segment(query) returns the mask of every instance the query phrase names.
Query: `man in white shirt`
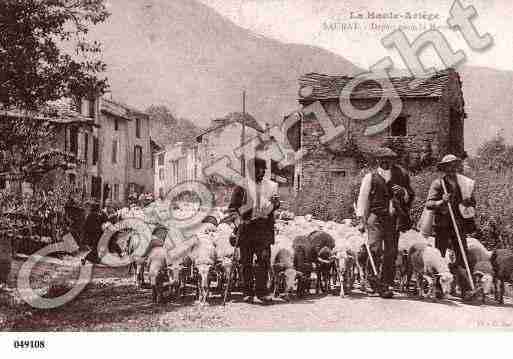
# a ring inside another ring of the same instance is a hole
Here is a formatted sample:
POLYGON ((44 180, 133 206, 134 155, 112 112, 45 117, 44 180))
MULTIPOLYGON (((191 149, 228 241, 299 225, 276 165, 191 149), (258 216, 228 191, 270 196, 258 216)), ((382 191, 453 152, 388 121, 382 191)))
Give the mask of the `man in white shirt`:
POLYGON ((238 229, 239 244, 244 284, 244 301, 252 302, 255 296, 263 302, 268 302, 272 300, 267 290, 267 275, 270 268, 270 247, 274 242, 274 228, 275 224, 274 212, 280 205, 277 183, 264 178, 266 169, 266 160, 255 158, 248 161, 248 179, 246 187, 235 186, 229 207, 230 210, 237 211, 241 217, 242 223, 238 229), (253 267, 253 259, 256 255, 256 265, 253 267))
POLYGON ((395 275, 395 262, 397 255, 399 232, 409 229, 411 225, 409 214, 409 209, 414 198, 414 193, 411 187, 408 173, 400 166, 395 164, 397 156, 395 152, 387 148, 382 148, 376 155, 378 166, 376 170, 368 173, 363 178, 357 203, 356 214, 360 221, 360 230, 363 234, 366 229, 368 233, 368 243, 377 268, 383 262, 381 277, 380 295, 385 298, 393 297, 393 287, 395 275))

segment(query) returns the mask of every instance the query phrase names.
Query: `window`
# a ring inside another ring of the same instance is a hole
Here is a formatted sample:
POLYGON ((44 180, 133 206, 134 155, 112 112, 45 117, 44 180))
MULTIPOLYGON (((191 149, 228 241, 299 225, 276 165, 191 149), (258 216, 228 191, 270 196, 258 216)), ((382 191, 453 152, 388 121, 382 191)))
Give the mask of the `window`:
POLYGON ((112 143, 112 163, 117 163, 118 144, 118 140, 116 139, 114 139, 112 143))
POLYGON ((96 165, 98 161, 99 153, 99 140, 96 136, 94 137, 93 138, 93 165, 96 165))
POLYGON ((119 122, 117 118, 115 118, 114 121, 114 130, 117 131, 119 130, 119 122))
POLYGON ((93 176, 91 178, 91 197, 99 200, 101 196, 101 177, 97 177, 93 176))
POLYGON ((136 138, 140 138, 141 136, 141 120, 138 118, 136 118, 136 138))
POLYGON ((89 102, 89 117, 94 119, 96 114, 96 102, 94 98, 90 98, 88 104, 89 102))
POLYGON ((137 145, 135 146, 134 147, 134 162, 133 164, 135 169, 141 169, 142 167, 142 147, 138 145, 137 145))
POLYGON ((164 164, 164 154, 160 154, 158 157, 158 164, 159 166, 163 166, 164 164))
POLYGON ((159 169, 159 180, 162 181, 164 180, 164 169, 159 169))
POLYGON ((164 190, 161 186, 159 189, 159 196, 162 200, 164 197, 164 190))
POLYGON ((74 97, 72 101, 72 109, 77 112, 81 114, 82 112, 82 102, 80 97, 74 97))
POLYGON ((76 175, 72 173, 69 173, 68 175, 68 179, 69 183, 73 189, 76 185, 76 175))
POLYGON ((84 133, 84 159, 87 165, 88 160, 88 156, 89 144, 88 146, 89 141, 89 137, 88 133, 84 133))
POLYGON ((401 117, 397 117, 390 127, 390 135, 393 136, 407 136, 407 118, 403 116, 399 116, 401 117))
POLYGON ((172 181, 173 183, 177 183, 178 181, 178 163, 177 161, 173 161, 172 164, 172 181))
POLYGON ((115 201, 119 201, 119 184, 115 183, 117 184, 114 184, 114 195, 113 193, 114 199, 115 201))
POLYGON ((77 155, 78 151, 78 130, 76 127, 72 127, 70 130, 70 151, 76 155, 77 155))

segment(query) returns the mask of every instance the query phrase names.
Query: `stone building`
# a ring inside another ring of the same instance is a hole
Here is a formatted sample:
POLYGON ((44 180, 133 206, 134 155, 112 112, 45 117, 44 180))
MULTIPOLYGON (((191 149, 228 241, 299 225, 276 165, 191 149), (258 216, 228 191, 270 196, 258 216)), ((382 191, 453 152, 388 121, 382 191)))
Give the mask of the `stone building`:
MULTIPOLYGON (((390 105, 384 106, 382 110, 365 120, 351 118, 342 112, 340 102, 341 91, 352 78, 345 76, 331 76, 312 73, 300 78, 299 102, 302 106, 302 110, 285 117, 287 121, 292 115, 297 119, 286 135, 294 150, 301 149, 308 152, 295 167, 294 180, 294 187, 297 192, 307 188, 325 188, 331 192, 345 192, 360 172, 360 157, 367 159, 372 158, 373 151, 380 146, 388 146, 399 154, 404 165, 414 167, 429 163, 429 156, 434 160, 448 153, 461 155, 465 149, 463 135, 465 112, 459 74, 451 68, 437 73, 413 89, 408 86, 414 78, 410 77, 391 77, 390 81, 402 104, 402 111, 392 124, 380 132, 373 135, 364 135, 365 131, 369 125, 379 123, 390 111, 390 105), (320 137, 325 133, 317 117, 311 109, 319 104, 336 127, 341 124, 346 128, 342 134, 327 144, 320 144, 320 137)), ((375 105, 381 98, 382 90, 379 84, 373 81, 366 81, 356 86, 349 98, 355 108, 368 109, 375 105)))
POLYGON ((264 128, 258 123, 254 117, 249 114, 236 113, 232 113, 224 118, 213 120, 210 127, 196 137, 199 147, 200 155, 203 160, 204 165, 208 165, 224 156, 228 156, 231 161, 232 168, 238 171, 241 171, 241 159, 234 154, 235 150, 241 146, 242 136, 242 124, 245 123, 245 140, 248 141, 259 134, 264 132, 264 128))
MULTIPOLYGON (((13 110, 0 110, 0 119, 18 118, 24 117, 34 121, 44 121, 51 124, 51 136, 46 137, 41 144, 37 155, 32 164, 26 165, 25 172, 31 174, 30 183, 26 182, 20 187, 25 191, 31 192, 35 184, 38 190, 50 191, 58 183, 69 188, 77 199, 83 199, 88 198, 88 182, 91 177, 97 175, 97 168, 92 158, 92 147, 93 139, 99 127, 95 121, 94 117, 87 116, 76 110, 76 105, 70 99, 64 99, 50 103, 39 113, 30 113, 13 110)), ((10 178, 6 176, 0 176, 0 189, 18 186, 16 178, 10 178)))
POLYGON ((103 98, 99 101, 98 121, 100 125, 99 136, 99 144, 100 154, 99 169, 100 177, 94 180, 94 196, 103 200, 109 198, 115 202, 124 203, 130 194, 140 194, 144 192, 153 192, 153 173, 152 150, 150 140, 150 120, 148 115, 121 103, 103 98))

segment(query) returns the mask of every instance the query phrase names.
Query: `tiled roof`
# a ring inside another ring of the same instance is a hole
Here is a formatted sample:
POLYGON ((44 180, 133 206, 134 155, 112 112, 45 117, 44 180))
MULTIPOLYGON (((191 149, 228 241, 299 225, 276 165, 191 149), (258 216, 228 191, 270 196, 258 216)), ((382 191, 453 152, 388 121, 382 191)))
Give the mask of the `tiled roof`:
MULTIPOLYGON (((332 99, 339 98, 341 91, 354 77, 342 76, 333 76, 314 73, 310 73, 303 76, 299 79, 300 90, 299 93, 300 97, 299 102, 305 102, 326 99, 332 99)), ((452 75, 456 73, 452 68, 438 72, 430 78, 421 80, 419 85, 412 89, 408 85, 417 78, 410 76, 390 77, 390 81, 394 87, 399 97, 404 98, 427 97, 441 97, 446 86, 452 75)), ((350 97, 354 99, 381 98, 383 94, 383 90, 377 82, 373 81, 366 81, 359 84, 351 93, 350 97)))
POLYGON ((128 120, 133 120, 138 117, 149 117, 147 114, 120 102, 106 99, 102 97, 101 102, 101 111, 112 115, 118 117, 128 120))
POLYGON ((61 124, 68 124, 77 123, 87 125, 98 126, 94 123, 94 119, 85 116, 71 109, 70 101, 66 99, 49 102, 45 108, 38 112, 25 112, 18 109, 8 109, 0 108, 0 116, 15 117, 25 117, 61 124))
POLYGON ((259 132, 263 133, 265 131, 262 127, 256 120, 253 116, 247 113, 244 114, 240 112, 231 112, 226 117, 214 120, 212 126, 211 126, 199 134, 196 138, 200 138, 204 135, 211 132, 226 126, 235 122, 242 123, 244 122, 246 126, 254 129, 259 132))

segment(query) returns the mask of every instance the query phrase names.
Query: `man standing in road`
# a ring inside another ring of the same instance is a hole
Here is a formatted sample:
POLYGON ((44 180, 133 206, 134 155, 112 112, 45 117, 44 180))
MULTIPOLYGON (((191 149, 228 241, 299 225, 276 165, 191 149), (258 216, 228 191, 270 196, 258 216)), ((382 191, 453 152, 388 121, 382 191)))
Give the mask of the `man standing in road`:
POLYGON ((445 156, 438 164, 438 168, 443 175, 439 178, 435 179, 432 183, 429 190, 426 203, 426 208, 434 211, 433 226, 435 234, 435 245, 444 257, 448 248, 452 247, 456 255, 456 260, 454 264, 454 271, 464 299, 470 299, 471 293, 469 293, 470 285, 464 264, 463 254, 460 248, 454 226, 450 216, 448 204, 452 207, 456 223, 462 242, 466 256, 468 251, 466 235, 475 231, 476 228, 472 213, 476 203, 471 189, 467 189, 466 183, 469 179, 457 173, 461 168, 461 162, 459 158, 454 155, 450 154, 445 156), (447 193, 445 193, 442 181, 445 185, 447 193), (471 211, 470 215, 466 214, 471 211))
POLYGON ((392 298, 395 273, 395 264, 398 248, 399 232, 407 230, 412 226, 409 214, 409 210, 414 197, 414 193, 410 185, 410 178, 405 169, 395 163, 397 156, 390 148, 382 147, 376 155, 377 159, 377 169, 365 175, 361 185, 357 203, 356 214, 360 221, 359 230, 363 233, 366 229, 368 233, 368 244, 377 268, 379 268, 379 263, 383 262, 381 277, 381 285, 377 288, 382 298, 392 298))
POLYGON ((270 247, 274 242, 275 221, 274 212, 280 205, 277 183, 264 178, 266 169, 266 161, 260 158, 252 158, 248 163, 248 175, 245 188, 235 186, 228 209, 238 212, 242 220, 238 230, 238 242, 244 282, 244 301, 253 302, 255 294, 261 302, 269 302, 273 299, 268 293, 267 278, 270 267, 270 247), (253 259, 256 255, 256 265, 253 267, 253 259))

